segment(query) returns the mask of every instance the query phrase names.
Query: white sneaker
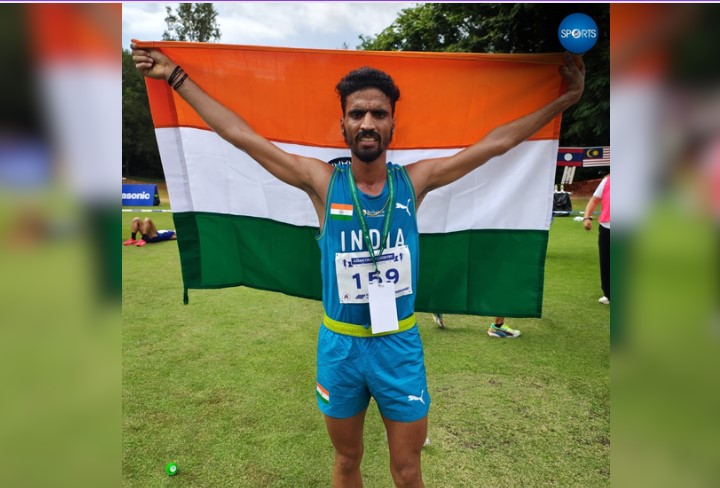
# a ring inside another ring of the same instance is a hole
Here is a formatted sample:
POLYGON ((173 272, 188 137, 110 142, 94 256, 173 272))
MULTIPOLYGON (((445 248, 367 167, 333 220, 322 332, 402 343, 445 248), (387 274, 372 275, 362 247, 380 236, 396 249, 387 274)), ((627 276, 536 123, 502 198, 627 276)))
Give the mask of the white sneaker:
POLYGON ((433 319, 439 328, 445 328, 442 314, 432 314, 433 319))
POLYGON ((605 296, 601 296, 603 297, 599 298, 598 302, 602 304, 608 305, 610 304, 610 300, 605 296))

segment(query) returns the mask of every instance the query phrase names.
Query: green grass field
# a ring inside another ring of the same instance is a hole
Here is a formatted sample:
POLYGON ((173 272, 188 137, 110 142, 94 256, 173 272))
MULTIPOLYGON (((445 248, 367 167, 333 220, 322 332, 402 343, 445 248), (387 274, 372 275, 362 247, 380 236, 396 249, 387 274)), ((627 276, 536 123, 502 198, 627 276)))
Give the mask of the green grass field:
MULTIPOLYGON (((123 486, 244 487, 330 487, 333 451, 315 400, 315 346, 322 309, 321 303, 253 289, 190 290, 190 305, 183 305, 181 272, 176 242, 123 248, 123 486), (177 461, 180 473, 171 479, 163 470, 168 461, 177 461)), ((542 319, 513 319, 508 322, 523 333, 517 340, 494 339, 485 334, 491 317, 446 316, 446 330, 437 329, 429 314, 417 314, 425 349, 431 404, 429 428, 430 446, 423 451, 423 472, 427 487, 608 486, 610 477, 609 308, 596 302, 600 294, 596 229, 589 233, 570 218, 556 218, 551 226, 542 319)), ((366 487, 392 487, 389 459, 382 423, 375 405, 371 403, 365 426, 365 452, 362 469, 366 487)), ((171 213, 123 213, 123 240, 127 238, 131 217, 150 215, 160 228, 174 228, 171 213)), ((586 201, 573 201, 575 212, 583 210, 586 201)))

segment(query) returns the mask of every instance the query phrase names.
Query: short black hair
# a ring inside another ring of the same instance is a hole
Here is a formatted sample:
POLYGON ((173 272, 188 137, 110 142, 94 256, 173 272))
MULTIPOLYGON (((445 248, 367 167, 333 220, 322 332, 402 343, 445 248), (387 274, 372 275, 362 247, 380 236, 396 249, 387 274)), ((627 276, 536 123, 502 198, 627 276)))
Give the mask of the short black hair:
POLYGON ((387 96, 390 100, 392 111, 395 112, 395 105, 400 96, 400 90, 395 84, 392 78, 387 73, 371 67, 365 66, 350 72, 341 79, 336 86, 336 90, 340 96, 341 106, 344 115, 345 112, 347 97, 351 94, 363 89, 370 88, 377 88, 387 96))

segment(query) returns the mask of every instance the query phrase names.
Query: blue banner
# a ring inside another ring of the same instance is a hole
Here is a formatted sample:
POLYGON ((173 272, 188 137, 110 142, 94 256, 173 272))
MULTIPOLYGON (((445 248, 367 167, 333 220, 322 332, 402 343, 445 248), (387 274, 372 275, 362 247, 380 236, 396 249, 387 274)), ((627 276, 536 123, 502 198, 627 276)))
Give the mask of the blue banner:
POLYGON ((153 184, 122 184, 122 206, 152 206, 159 205, 160 203, 159 195, 157 189, 157 185, 153 184))

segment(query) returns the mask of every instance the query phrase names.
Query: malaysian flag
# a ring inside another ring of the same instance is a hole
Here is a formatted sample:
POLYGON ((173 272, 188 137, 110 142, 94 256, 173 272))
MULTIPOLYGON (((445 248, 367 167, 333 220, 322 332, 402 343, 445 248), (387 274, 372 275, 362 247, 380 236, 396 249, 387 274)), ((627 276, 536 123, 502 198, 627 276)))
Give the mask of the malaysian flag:
POLYGON ((586 148, 583 156, 582 165, 583 167, 610 166, 610 146, 604 146, 602 147, 590 147, 586 148))

